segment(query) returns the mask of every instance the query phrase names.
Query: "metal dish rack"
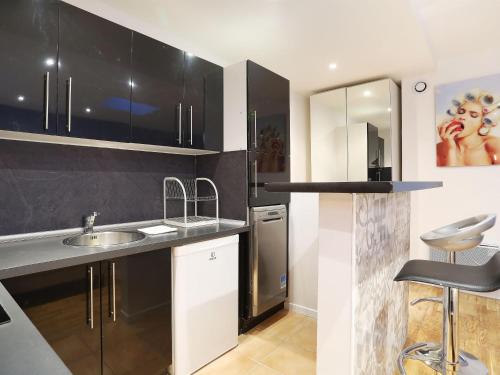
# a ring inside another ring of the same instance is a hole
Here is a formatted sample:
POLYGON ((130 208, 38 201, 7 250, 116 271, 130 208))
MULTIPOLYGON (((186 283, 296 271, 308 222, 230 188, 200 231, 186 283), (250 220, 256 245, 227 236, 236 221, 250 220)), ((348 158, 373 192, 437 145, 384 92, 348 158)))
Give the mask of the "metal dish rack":
POLYGON ((174 177, 165 177, 163 183, 163 188, 164 197, 163 201, 164 207, 164 224, 185 227, 195 227, 205 225, 215 224, 219 222, 219 217, 218 194, 215 184, 209 178, 181 179, 174 177), (167 200, 183 200, 184 212, 184 216, 169 218, 166 217, 167 205, 167 200), (215 217, 198 216, 198 202, 207 202, 209 201, 215 201, 215 217), (211 195, 198 196, 198 183, 202 181, 208 183, 212 191, 211 195), (194 203, 194 216, 188 216, 187 205, 188 202, 194 203))

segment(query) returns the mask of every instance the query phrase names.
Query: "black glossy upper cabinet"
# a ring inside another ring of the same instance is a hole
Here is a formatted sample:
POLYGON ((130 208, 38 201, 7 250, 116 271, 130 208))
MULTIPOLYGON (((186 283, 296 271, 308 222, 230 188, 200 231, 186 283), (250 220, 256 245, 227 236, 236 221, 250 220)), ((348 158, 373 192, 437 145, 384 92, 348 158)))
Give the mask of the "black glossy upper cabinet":
POLYGON ((1 0, 0 5, 0 48, 2 55, 0 62, 0 129, 36 133, 55 134, 57 130, 56 120, 57 102, 57 55, 58 33, 58 2, 54 0, 1 0))
POLYGON ((125 142, 130 140, 130 98, 132 82, 131 77, 131 45, 132 31, 123 27, 67 4, 60 2, 59 11, 60 15, 59 38, 59 79, 58 134, 67 136, 125 142))
POLYGON ((184 52, 175 48, 138 33, 134 32, 132 47, 132 79, 133 83, 132 92, 131 119, 132 128, 131 142, 138 143, 183 147, 181 133, 181 119, 183 87, 184 52))
POLYGON ((223 68, 200 58, 186 53, 185 56, 185 79, 184 84, 185 90, 183 104, 185 106, 183 122, 183 137, 185 147, 218 151, 222 151, 223 141, 223 68))

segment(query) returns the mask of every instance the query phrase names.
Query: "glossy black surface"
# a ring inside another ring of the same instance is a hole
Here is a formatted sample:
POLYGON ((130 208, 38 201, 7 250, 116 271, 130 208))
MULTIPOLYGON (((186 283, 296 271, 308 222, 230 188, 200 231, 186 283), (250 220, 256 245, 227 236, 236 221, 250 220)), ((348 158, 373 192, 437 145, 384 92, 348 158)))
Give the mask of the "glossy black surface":
POLYGON ((54 0, 1 0, 0 5, 0 48, 2 55, 0 62, 0 128, 6 130, 50 134, 55 134, 57 130, 56 114, 57 106, 58 2, 54 0), (48 99, 48 123, 45 118, 46 108, 46 99, 48 99), (48 83, 49 93, 46 98, 46 87, 48 83), (50 78, 47 83, 47 72, 50 78))
POLYGON ((441 181, 362 181, 358 182, 305 182, 269 183, 265 185, 265 189, 271 192, 292 192, 315 193, 392 193, 431 189, 444 186, 441 181))
POLYGON ((0 325, 8 323, 11 321, 10 317, 7 313, 3 307, 3 306, 0 305, 0 325))
POLYGON ((171 253, 169 249, 143 253, 101 262, 102 297, 103 361, 104 373, 119 374, 142 374, 147 375, 166 374, 169 367, 172 363, 171 297, 171 253))
POLYGON ((184 52, 180 50, 138 33, 134 32, 133 37, 132 68, 132 79, 133 83, 132 92, 131 121, 132 126, 131 141, 135 143, 153 144, 182 147, 182 139, 179 143, 179 106, 182 101, 183 92, 184 52))
POLYGON ((60 2, 59 57, 59 66, 58 134, 67 136, 114 141, 130 141, 130 96, 132 83, 131 78, 131 45, 132 31, 70 5, 60 2), (71 77, 71 130, 68 124, 69 81, 71 77))
POLYGON ((38 330, 74 375, 87 374, 101 374, 101 336, 100 303, 101 297, 99 279, 100 263, 77 266, 3 280, 3 284, 38 330), (90 272, 91 267, 93 278, 93 293, 91 293, 90 272), (93 328, 90 319, 93 315, 93 328), (93 296, 93 305, 89 303, 93 296), (93 314, 90 311, 93 306, 93 314))
POLYGON ((249 171, 249 206, 259 206, 284 203, 291 201, 288 193, 270 193, 264 189, 264 184, 270 182, 286 182, 290 180, 290 89, 288 80, 251 61, 247 61, 247 106, 249 113, 248 129, 249 171))
POLYGON ((184 115, 183 124, 183 138, 185 147, 222 151, 223 133, 223 68, 200 58, 186 53, 185 56, 185 62, 183 111, 184 115))

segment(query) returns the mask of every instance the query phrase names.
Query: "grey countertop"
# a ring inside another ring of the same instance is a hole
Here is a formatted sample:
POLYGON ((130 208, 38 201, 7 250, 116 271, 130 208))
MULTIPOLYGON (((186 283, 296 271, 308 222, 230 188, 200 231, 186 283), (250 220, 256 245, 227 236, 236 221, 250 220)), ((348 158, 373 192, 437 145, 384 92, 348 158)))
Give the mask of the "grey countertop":
POLYGON ((356 182, 299 182, 265 183, 265 190, 272 192, 292 192, 315 193, 391 193, 404 192, 442 187, 443 183, 440 181, 364 181, 356 182))
MULTIPOLYGON (((147 236, 144 240, 126 245, 119 245, 102 249, 79 247, 70 247, 63 244, 63 239, 79 232, 71 231, 66 231, 61 235, 36 238, 0 243, 0 279, 4 279, 17 276, 130 255, 142 252, 177 246, 223 237, 248 231, 249 227, 245 223, 231 220, 222 220, 219 224, 186 229, 180 227, 177 232, 160 235, 147 236)), ((0 282, 0 304, 4 307, 11 319, 10 323, 0 325, 0 374, 18 375, 48 375, 71 374, 62 361, 52 349, 0 282)), ((132 230, 161 223, 161 222, 136 223, 116 226, 116 230, 132 230)), ((113 226, 106 226, 106 230, 114 229, 113 226)))
MULTIPOLYGON (((64 245, 61 241, 72 234, 18 241, 0 243, 0 280, 12 277, 93 262, 125 256, 159 249, 177 246, 218 238, 248 231, 249 227, 241 221, 222 220, 219 224, 203 226, 195 228, 178 228, 178 231, 160 235, 149 235, 143 240, 124 245, 118 245, 105 248, 72 247, 64 245)), ((139 228, 161 223, 159 220, 158 222, 147 225, 136 223, 130 226, 119 225, 119 230, 135 230, 139 228)), ((112 226, 106 226, 107 230, 112 229, 112 226)))
POLYGON ((41 335, 0 282, 0 303, 11 318, 11 322, 0 325, 0 374, 19 375, 29 374, 34 375, 71 375, 71 373, 54 351, 41 335))

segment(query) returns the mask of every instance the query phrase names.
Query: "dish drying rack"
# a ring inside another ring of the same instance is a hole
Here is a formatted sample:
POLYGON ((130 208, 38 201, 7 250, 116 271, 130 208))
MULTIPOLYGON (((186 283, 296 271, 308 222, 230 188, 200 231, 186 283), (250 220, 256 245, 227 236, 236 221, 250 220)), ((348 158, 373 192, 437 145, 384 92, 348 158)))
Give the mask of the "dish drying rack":
POLYGON ((189 228, 206 225, 215 224, 219 222, 219 216, 218 193, 217 189, 213 181, 207 178, 181 179, 174 177, 165 177, 163 183, 163 188, 164 197, 163 201, 164 207, 164 224, 189 228), (167 200, 183 200, 184 212, 184 216, 179 217, 167 218, 167 200), (215 201, 215 217, 198 216, 198 202, 207 202, 209 201, 215 201), (202 181, 208 183, 212 191, 211 195, 198 196, 198 183, 202 181), (187 202, 194 203, 194 216, 188 216, 187 206, 187 202))

